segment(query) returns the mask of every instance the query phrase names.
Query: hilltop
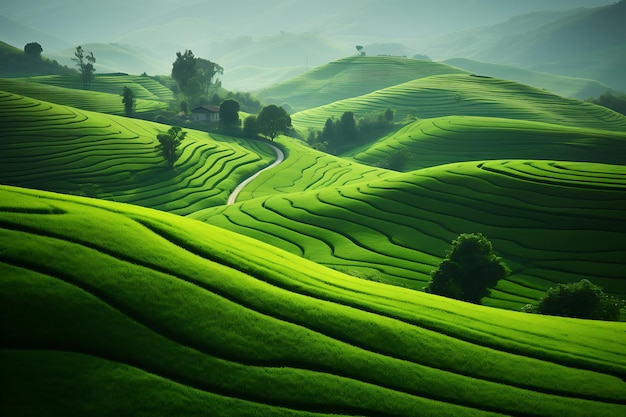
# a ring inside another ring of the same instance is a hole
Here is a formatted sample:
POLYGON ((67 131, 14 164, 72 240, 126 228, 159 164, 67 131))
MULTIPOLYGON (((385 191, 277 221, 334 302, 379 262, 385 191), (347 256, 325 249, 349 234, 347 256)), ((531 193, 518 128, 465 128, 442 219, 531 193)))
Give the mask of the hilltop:
POLYGON ((153 416, 214 414, 228 416, 320 416, 324 415, 445 416, 535 415, 542 416, 614 416, 623 413, 626 402, 626 363, 623 356, 624 324, 586 321, 499 311, 497 316, 492 309, 349 277, 250 239, 202 223, 169 214, 121 204, 2 186, 0 190, 0 272, 0 305, 7 320, 2 321, 3 347, 0 351, 2 407, 6 416, 93 414, 100 415, 149 413, 153 416))
POLYGON ((0 62, 3 62, 0 66, 0 77, 5 77, 28 76, 50 74, 70 74, 75 73, 75 71, 43 56, 42 58, 36 58, 26 55, 23 50, 15 47, 4 42, 0 41, 0 62))

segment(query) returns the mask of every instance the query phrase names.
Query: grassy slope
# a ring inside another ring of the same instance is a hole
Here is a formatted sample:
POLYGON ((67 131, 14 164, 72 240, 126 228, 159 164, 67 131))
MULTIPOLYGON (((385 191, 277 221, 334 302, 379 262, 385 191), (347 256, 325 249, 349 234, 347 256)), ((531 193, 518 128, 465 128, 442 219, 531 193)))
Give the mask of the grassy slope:
POLYGON ((0 179, 2 183, 69 193, 80 193, 95 188, 99 197, 142 205, 183 214, 204 208, 225 203, 230 192, 249 174, 272 162, 273 151, 261 143, 230 138, 189 130, 187 138, 180 146, 180 156, 173 171, 167 167, 158 149, 157 133, 164 131, 169 127, 154 123, 84 111, 0 91, 0 179))
POLYGON ((263 90, 257 94, 264 102, 280 105, 287 103, 296 111, 317 107, 337 101, 370 93, 374 91, 420 78, 443 74, 461 74, 467 71, 446 65, 434 62, 392 57, 347 57, 315 68, 301 75, 292 78, 275 86, 263 90))
MULTIPOLYGON (((96 91, 78 90, 73 88, 61 87, 31 81, 11 79, 0 79, 0 90, 30 97, 37 99, 87 110, 110 114, 125 115, 125 111, 122 99, 121 88, 118 94, 104 93, 96 91)), ((134 83, 132 90, 143 97, 148 96, 155 97, 155 99, 136 98, 135 113, 140 114, 153 112, 167 109, 167 103, 161 101, 156 97, 147 90, 138 84, 134 83)))
POLYGON ((517 67, 505 65, 501 65, 460 58, 448 59, 443 63, 461 68, 474 73, 491 76, 498 78, 512 80, 524 84, 545 89, 562 96, 575 98, 583 100, 592 97, 597 97, 613 88, 597 81, 589 79, 564 76, 560 75, 539 72, 517 67))
POLYGON ((137 207, 9 187, 0 187, 0 306, 4 320, 0 322, 3 342, 0 354, 3 416, 148 414, 156 416, 172 414, 242 416, 309 416, 329 413, 380 416, 487 416, 493 413, 540 416, 612 416, 624 414, 626 401, 625 324, 545 317, 490 309, 349 277, 252 240, 195 221, 137 207))
POLYGON ((626 165, 626 133, 530 121, 470 116, 449 116, 416 121, 379 140, 356 149, 345 155, 358 162, 376 166, 388 160, 390 156, 399 151, 404 151, 409 158, 403 170, 411 170, 454 162, 490 159, 544 159, 597 162, 626 165))
POLYGON ((626 293, 622 261, 626 256, 626 217, 625 213, 626 167, 588 163, 515 160, 459 163, 441 166, 344 186, 269 197, 204 211, 196 217, 215 225, 257 238, 319 263, 363 277, 415 288, 422 288, 430 278, 429 274, 443 258, 451 240, 462 232, 483 232, 491 239, 496 250, 512 267, 513 273, 510 278, 501 282, 485 304, 516 309, 541 297, 546 289, 558 282, 567 282, 588 277, 611 293, 624 297, 626 293))
POLYGON ((299 112, 292 115, 292 121, 295 127, 301 131, 308 129, 322 129, 327 118, 332 117, 339 118, 344 111, 353 111, 357 117, 373 112, 381 112, 388 108, 395 109, 396 121, 408 116, 423 118, 430 118, 454 115, 493 117, 552 123, 568 126, 621 131, 626 130, 626 118, 603 107, 572 99, 567 99, 542 90, 505 80, 467 75, 441 75, 418 79, 353 98, 342 100, 316 108, 299 112))

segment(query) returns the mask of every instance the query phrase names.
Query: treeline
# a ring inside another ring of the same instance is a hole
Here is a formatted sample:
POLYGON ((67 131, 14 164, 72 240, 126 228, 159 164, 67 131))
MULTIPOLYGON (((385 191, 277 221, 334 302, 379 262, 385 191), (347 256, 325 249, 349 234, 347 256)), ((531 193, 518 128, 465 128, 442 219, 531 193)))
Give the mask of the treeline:
POLYGON ((322 131, 310 131, 308 136, 307 141, 311 146, 318 150, 336 155, 341 154, 355 147, 380 137, 392 130, 393 126, 394 112, 390 107, 385 112, 368 114, 357 121, 353 112, 349 111, 344 112, 339 119, 333 118, 328 118, 322 131))
POLYGON ((599 105, 603 106, 619 113, 626 115, 626 93, 618 93, 614 94, 611 92, 607 92, 596 98, 588 98, 586 101, 599 105))

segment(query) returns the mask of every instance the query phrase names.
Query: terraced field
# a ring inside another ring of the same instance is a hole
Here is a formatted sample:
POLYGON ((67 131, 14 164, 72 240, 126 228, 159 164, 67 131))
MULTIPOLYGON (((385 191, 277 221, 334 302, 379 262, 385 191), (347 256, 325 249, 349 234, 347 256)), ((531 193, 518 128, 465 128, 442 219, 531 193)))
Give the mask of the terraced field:
POLYGON ((435 75, 448 74, 469 74, 464 70, 436 62, 394 57, 356 57, 352 56, 340 59, 315 68, 303 74, 261 91, 257 94, 264 102, 278 105, 289 104, 292 109, 299 111, 317 107, 345 99, 364 95, 382 89, 417 79, 435 75))
POLYGON ((505 80, 467 75, 439 75, 419 79, 390 87, 357 97, 337 101, 326 105, 292 114, 292 123, 298 130, 305 132, 309 129, 321 130, 329 117, 340 118, 344 111, 353 111, 358 118, 373 112, 379 113, 388 108, 395 110, 395 120, 401 120, 406 117, 423 119, 454 115, 491 117, 551 123, 566 126, 608 130, 622 132, 626 130, 626 117, 605 108, 577 100, 564 98, 542 90, 505 80))
MULTIPOLYGON (((626 412, 626 324, 567 319, 496 310, 350 277, 299 258, 259 242, 185 218, 133 206, 10 187, 0 186, 0 298, 2 343, 0 350, 1 407, 3 416, 138 415, 302 416, 342 415, 367 416, 618 416, 626 412)), ((545 171, 564 195, 545 197, 557 201, 586 188, 600 198, 608 196, 606 188, 620 187, 617 179, 590 180, 601 166, 492 163, 473 168, 496 175, 491 182, 475 181, 486 188, 497 189, 516 177, 546 186, 545 171)), ((384 181, 390 187, 376 204, 393 197, 400 200, 410 176, 384 181)), ((444 179, 448 182, 461 175, 449 166, 444 179)), ((371 183, 364 192, 374 193, 376 184, 371 183)), ((543 203, 546 213, 557 206, 543 203)), ((517 194, 531 194, 528 186, 517 194)), ((569 214, 584 210, 583 203, 569 214)))
POLYGON ((539 122, 468 116, 450 116, 422 120, 411 123, 374 143, 370 143, 343 156, 358 162, 373 166, 380 165, 395 153, 402 151, 409 157, 403 170, 411 170, 455 162, 491 159, 541 159, 595 162, 626 165, 626 131, 612 131, 582 128, 577 128, 539 122))
POLYGON ((508 279, 500 282, 485 304, 506 308, 517 309, 540 298, 546 289, 558 282, 568 282, 588 277, 609 292, 621 297, 626 297, 626 282, 623 275, 623 261, 626 255, 626 167, 591 163, 519 160, 456 163, 347 185, 246 201, 233 206, 213 208, 193 215, 205 222, 256 238, 321 264, 365 278, 420 289, 430 280, 430 273, 442 259, 452 239, 464 232, 482 232, 492 241, 497 253, 504 258, 514 272, 508 279))
POLYGON ((168 126, 142 121, 80 110, 0 91, 0 181, 5 184, 111 199, 160 209, 184 215, 200 209, 225 203, 229 194, 245 177, 271 163, 274 157, 272 150, 261 142, 242 140, 188 130, 187 139, 181 144, 180 155, 174 170, 169 169, 158 149, 157 133, 166 131, 168 126))
MULTIPOLYGON (((116 115, 125 115, 124 105, 122 102, 122 88, 116 93, 108 93, 63 87, 30 81, 11 79, 0 79, 0 90, 26 96, 37 99, 78 108, 80 109, 116 115)), ((135 113, 139 115, 143 113, 150 113, 167 109, 167 103, 150 93, 145 88, 141 87, 139 91, 144 96, 154 97, 150 99, 137 98, 135 104, 135 113)), ((139 84, 135 84, 135 89, 138 85, 139 84)))

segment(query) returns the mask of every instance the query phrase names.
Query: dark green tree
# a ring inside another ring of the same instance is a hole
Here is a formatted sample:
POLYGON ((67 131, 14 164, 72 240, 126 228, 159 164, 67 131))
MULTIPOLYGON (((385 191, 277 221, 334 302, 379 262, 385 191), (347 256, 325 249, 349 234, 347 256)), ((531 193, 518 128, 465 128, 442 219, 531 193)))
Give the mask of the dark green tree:
POLYGON ((291 119, 288 113, 281 107, 274 105, 268 105, 261 110, 256 120, 258 132, 271 138, 272 142, 280 132, 286 132, 291 126, 291 119))
POLYGON ((218 74, 223 74, 223 68, 218 64, 206 59, 200 58, 196 58, 196 62, 195 67, 196 73, 195 75, 200 83, 201 93, 207 94, 211 85, 212 85, 214 81, 214 77, 218 74))
POLYGON ((618 321, 620 317, 620 309, 624 307, 624 301, 605 294, 602 288, 593 284, 587 279, 580 280, 582 281, 565 284, 560 284, 548 290, 545 296, 541 298, 537 306, 525 306, 524 311, 550 315, 589 319, 618 321))
POLYGON ((39 43, 35 42, 30 42, 32 43, 27 43, 24 48, 24 53, 29 56, 36 58, 41 58, 41 53, 42 55, 43 49, 42 47, 39 43))
POLYGON ((226 126, 239 126, 240 122, 239 115, 240 105, 238 101, 231 99, 225 99, 220 105, 219 113, 220 117, 220 123, 226 126))
POLYGON ((191 50, 185 50, 185 53, 177 52, 176 55, 176 59, 173 65, 171 75, 176 82, 180 92, 187 96, 187 101, 190 101, 190 88, 194 87, 190 85, 190 81, 196 74, 196 58, 191 50))
POLYGON ((123 95, 122 102, 124 106, 126 117, 132 117, 134 112, 135 104, 135 97, 134 93, 130 87, 124 86, 123 89, 123 95))
POLYGON ((394 118, 394 112, 391 108, 387 108, 387 109, 384 114, 384 120, 389 124, 393 122, 394 118))
POLYGON ((481 299, 490 294, 489 288, 495 286, 499 280, 506 277, 511 271, 503 260, 494 253, 491 242, 481 233, 467 233, 460 235, 452 241, 451 250, 447 252, 446 256, 437 269, 431 273, 432 280, 426 289, 427 292, 473 303, 480 304, 481 299))
POLYGON ((173 126, 165 133, 159 133, 157 136, 163 156, 166 161, 171 168, 173 168, 175 163, 178 158, 177 148, 185 137, 187 132, 182 131, 182 128, 177 126, 173 126))
POLYGON ((253 139, 257 137, 258 133, 259 133, 257 125, 257 116, 251 115, 244 119, 243 126, 243 132, 242 132, 244 137, 253 139))
POLYGON ((75 62, 79 70, 83 84, 83 89, 89 89, 94 76, 95 69, 93 64, 97 61, 92 52, 88 52, 83 50, 82 46, 77 46, 74 55, 75 55, 71 60, 75 62))
POLYGON ((341 129, 341 134, 343 141, 347 147, 352 147, 359 139, 359 131, 357 127, 356 121, 354 117, 354 113, 350 111, 347 111, 342 114, 340 121, 341 129))

